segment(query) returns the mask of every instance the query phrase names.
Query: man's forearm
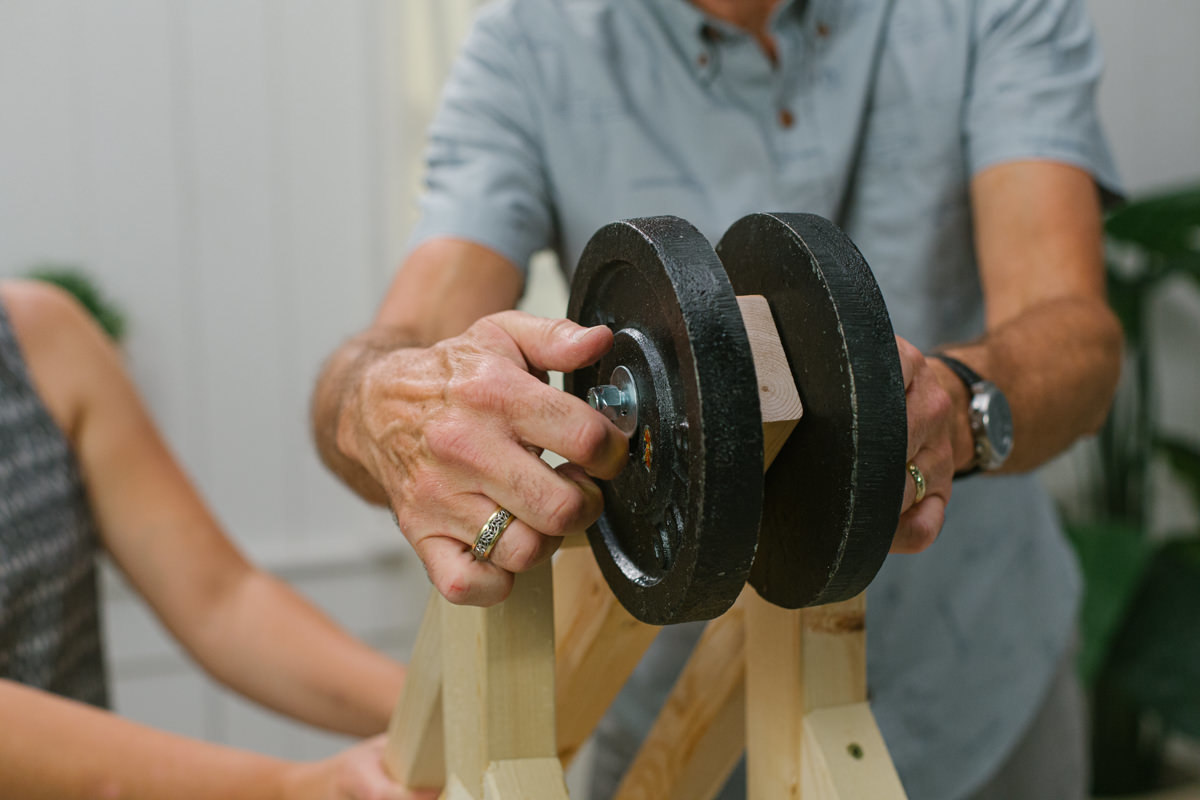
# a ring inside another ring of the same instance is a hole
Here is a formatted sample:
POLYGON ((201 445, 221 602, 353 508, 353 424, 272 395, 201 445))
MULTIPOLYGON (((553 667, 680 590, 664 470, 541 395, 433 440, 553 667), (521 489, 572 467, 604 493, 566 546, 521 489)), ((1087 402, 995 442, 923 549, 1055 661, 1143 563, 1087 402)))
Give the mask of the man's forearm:
POLYGON ((323 463, 349 487, 364 499, 376 505, 387 505, 389 498, 384 490, 362 464, 345 455, 338 444, 338 433, 344 413, 350 413, 349 406, 366 370, 375 360, 392 351, 406 347, 418 346, 414 334, 395 328, 372 328, 345 342, 326 362, 319 376, 312 396, 311 419, 314 440, 323 463))
MULTIPOLYGON (((1018 472, 1033 469, 1063 451, 1079 437, 1094 432, 1104 421, 1120 374, 1122 335, 1118 320, 1101 300, 1088 297, 1064 297, 1036 304, 973 343, 945 348, 945 352, 960 359, 1004 391, 1012 408, 1014 427, 1013 451, 1001 471, 1018 472)), ((956 434, 953 442, 957 469, 967 468, 973 458, 973 442, 967 420, 967 393, 960 379, 939 361, 931 362, 955 404, 956 434)))

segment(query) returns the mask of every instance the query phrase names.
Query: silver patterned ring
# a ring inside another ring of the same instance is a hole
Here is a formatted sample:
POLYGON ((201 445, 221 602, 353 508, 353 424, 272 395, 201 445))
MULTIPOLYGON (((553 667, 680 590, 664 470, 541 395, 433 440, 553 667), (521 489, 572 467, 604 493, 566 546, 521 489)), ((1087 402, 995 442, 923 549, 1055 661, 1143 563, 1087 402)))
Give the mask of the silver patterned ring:
POLYGON ((515 518, 510 512, 502 507, 498 507, 496 511, 492 514, 484 525, 475 539, 472 549, 473 554, 478 560, 487 561, 496 543, 507 528, 515 518))

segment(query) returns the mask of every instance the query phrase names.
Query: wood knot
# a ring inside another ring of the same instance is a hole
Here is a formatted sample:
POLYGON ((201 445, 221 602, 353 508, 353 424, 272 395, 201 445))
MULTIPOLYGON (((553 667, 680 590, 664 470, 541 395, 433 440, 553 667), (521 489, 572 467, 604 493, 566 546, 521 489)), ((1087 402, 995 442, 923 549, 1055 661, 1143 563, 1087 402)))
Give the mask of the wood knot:
POLYGON ((843 611, 841 612, 818 612, 807 615, 806 620, 808 630, 828 634, 846 634, 860 632, 865 629, 865 613, 861 611, 843 611))

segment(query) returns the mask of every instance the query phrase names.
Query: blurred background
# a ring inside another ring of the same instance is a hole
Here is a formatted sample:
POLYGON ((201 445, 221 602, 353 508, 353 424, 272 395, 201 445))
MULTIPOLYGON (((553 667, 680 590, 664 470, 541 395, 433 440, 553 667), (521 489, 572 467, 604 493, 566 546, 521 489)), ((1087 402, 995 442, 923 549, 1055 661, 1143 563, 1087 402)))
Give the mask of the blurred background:
MULTIPOLYGON (((369 319, 400 258, 415 213, 423 135, 442 80, 477 5, 476 0, 0 0, 0 277, 20 276, 38 268, 83 272, 123 314, 126 361, 169 441, 229 531, 252 558, 287 579, 358 635, 400 658, 407 655, 428 588, 423 572, 386 514, 368 509, 325 473, 315 457, 307 429, 307 400, 322 358, 369 319)), ((1112 747, 1137 755, 1133 770, 1153 770, 1166 732, 1200 734, 1199 678, 1193 671, 1162 692, 1160 673, 1118 654, 1157 646, 1133 640, 1145 633, 1144 585, 1162 585, 1159 541, 1173 535, 1199 536, 1200 458, 1187 470, 1200 436, 1200 209, 1195 197, 1200 174, 1200 5, 1195 0, 1089 0, 1109 66, 1101 92, 1101 111, 1131 198, 1160 198, 1112 223, 1114 276, 1128 324, 1138 326, 1127 377, 1131 425, 1077 448, 1045 471, 1061 499, 1093 582, 1084 627, 1096 643, 1084 656, 1090 681, 1114 685, 1124 740, 1112 747), (1162 714, 1179 703, 1192 703, 1190 722, 1162 714), (1137 681, 1157 689, 1141 697, 1137 681)), ((302 759, 331 753, 342 741, 284 722, 233 697, 192 668, 111 569, 104 582, 108 644, 118 711, 158 727, 302 759)), ((565 293, 552 263, 542 258, 527 307, 546 315, 562 314, 565 293)), ((1200 669, 1200 632, 1191 644, 1177 640, 1189 620, 1200 620, 1198 593, 1183 620, 1160 635, 1170 659, 1195 654, 1192 670, 1200 669)))

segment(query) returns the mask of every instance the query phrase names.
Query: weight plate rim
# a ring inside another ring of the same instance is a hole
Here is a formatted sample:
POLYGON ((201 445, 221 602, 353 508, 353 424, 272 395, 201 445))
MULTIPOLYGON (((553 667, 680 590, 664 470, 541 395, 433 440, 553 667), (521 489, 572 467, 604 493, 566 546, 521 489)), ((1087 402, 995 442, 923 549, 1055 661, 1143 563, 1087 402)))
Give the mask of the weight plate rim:
MULTIPOLYGON (((907 427, 903 380, 893 331, 881 293, 867 263, 848 236, 831 221, 813 214, 762 213, 748 215, 732 225, 716 248, 738 294, 763 294, 771 305, 803 401, 806 395, 801 360, 794 358, 801 337, 778 315, 791 313, 782 290, 772 291, 766 283, 772 270, 792 270, 786 278, 817 280, 831 301, 837 321, 842 359, 852 388, 850 398, 856 413, 852 434, 855 457, 850 477, 853 491, 840 536, 826 565, 800 564, 800 548, 788 541, 780 520, 805 518, 791 469, 814 454, 805 452, 800 426, 818 424, 811 414, 821 412, 807 404, 796 433, 787 441, 767 475, 758 555, 749 580, 764 598, 783 607, 796 608, 849 599, 864 590, 883 565, 898 521, 904 491, 907 427), (786 244, 765 263, 746 264, 747 241, 766 236, 786 244), (849 354, 845 326, 850 322, 871 344, 855 343, 849 354), (800 278, 796 270, 808 270, 812 274, 800 278), (786 555, 788 563, 771 564, 786 555), (870 356, 883 356, 872 363, 870 356)), ((830 536, 829 532, 808 533, 812 536, 830 536)))

